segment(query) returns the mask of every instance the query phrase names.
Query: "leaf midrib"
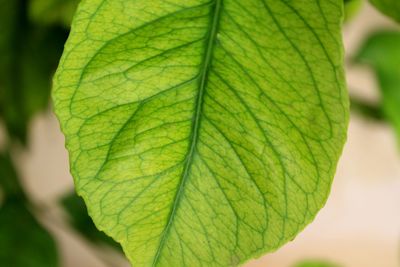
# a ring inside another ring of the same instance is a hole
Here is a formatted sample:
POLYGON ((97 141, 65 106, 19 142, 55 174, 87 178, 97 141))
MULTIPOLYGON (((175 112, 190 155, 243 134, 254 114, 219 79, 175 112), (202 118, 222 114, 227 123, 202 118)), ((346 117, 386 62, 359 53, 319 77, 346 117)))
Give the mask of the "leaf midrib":
POLYGON ((205 55, 203 61, 198 92, 196 99, 195 112, 193 116, 193 120, 190 141, 184 167, 177 191, 172 206, 171 211, 168 217, 167 222, 161 237, 160 242, 155 255, 152 266, 156 266, 158 262, 168 234, 175 216, 186 182, 188 178, 197 144, 203 105, 203 100, 206 86, 214 49, 219 23, 222 6, 222 0, 215 0, 214 6, 211 12, 212 16, 212 20, 208 37, 208 42, 205 49, 205 55))

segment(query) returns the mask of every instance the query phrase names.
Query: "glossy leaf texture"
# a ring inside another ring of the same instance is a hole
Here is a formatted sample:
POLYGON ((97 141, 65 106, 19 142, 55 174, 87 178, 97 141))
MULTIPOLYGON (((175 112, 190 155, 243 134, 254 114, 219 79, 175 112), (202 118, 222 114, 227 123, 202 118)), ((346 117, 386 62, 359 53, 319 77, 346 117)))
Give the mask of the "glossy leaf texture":
POLYGON ((0 208, 0 261, 2 266, 19 267, 54 267, 58 266, 58 255, 55 243, 50 235, 36 220, 23 204, 15 201, 11 199, 5 203, 0 208))
POLYGON ((373 5, 384 14, 390 17, 398 22, 400 22, 400 1, 396 0, 369 0, 372 5, 373 5))
POLYGON ((384 115, 392 124, 395 129, 398 138, 400 141, 400 48, 400 32, 396 31, 390 32, 378 32, 370 36, 361 47, 355 59, 359 63, 368 64, 372 68, 376 75, 382 96, 382 107, 384 115))
POLYGON ((81 3, 75 16, 70 37, 54 80, 54 103, 66 140, 77 191, 84 199, 96 225, 120 243, 133 266, 234 266, 278 248, 293 238, 310 222, 325 203, 346 136, 348 120, 348 101, 344 83, 341 35, 343 0, 332 1, 198 0, 111 1, 93 0, 81 3))

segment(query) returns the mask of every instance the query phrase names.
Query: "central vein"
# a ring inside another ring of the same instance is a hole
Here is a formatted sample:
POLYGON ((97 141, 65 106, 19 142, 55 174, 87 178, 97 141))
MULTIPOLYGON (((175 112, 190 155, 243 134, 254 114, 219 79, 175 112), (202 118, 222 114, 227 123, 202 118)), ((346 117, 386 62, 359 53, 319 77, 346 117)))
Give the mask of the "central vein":
POLYGON ((190 137, 190 141, 186 157, 182 174, 174 200, 172 204, 171 210, 158 247, 154 258, 152 266, 155 266, 159 260, 161 252, 163 248, 170 229, 185 186, 186 181, 189 175, 198 140, 203 102, 204 95, 207 84, 209 72, 211 64, 215 42, 216 40, 222 6, 222 0, 215 0, 211 13, 211 19, 207 41, 205 48, 205 53, 199 78, 199 86, 198 93, 196 97, 195 108, 192 123, 192 128, 190 137))

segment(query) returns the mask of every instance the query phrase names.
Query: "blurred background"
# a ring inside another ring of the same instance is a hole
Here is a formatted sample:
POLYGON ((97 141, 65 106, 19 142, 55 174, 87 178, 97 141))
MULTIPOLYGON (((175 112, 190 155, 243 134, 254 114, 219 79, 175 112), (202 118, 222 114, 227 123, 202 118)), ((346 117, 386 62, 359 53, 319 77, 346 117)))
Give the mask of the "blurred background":
MULTIPOLYGON (((120 251, 119 246, 95 229, 80 199, 74 195, 72 178, 69 173, 68 159, 64 144, 64 139, 49 102, 51 79, 69 31, 70 22, 78 0, 0 0, 0 236, 0 266, 9 267, 112 267, 129 266, 120 251)), ((347 81, 352 99, 352 113, 347 142, 333 185, 331 194, 325 207, 311 224, 293 241, 287 244, 278 251, 247 263, 246 267, 336 266, 351 267, 400 267, 400 26, 392 19, 382 14, 369 3, 360 1, 347 1, 348 17, 344 25, 344 40, 346 52, 347 81)))

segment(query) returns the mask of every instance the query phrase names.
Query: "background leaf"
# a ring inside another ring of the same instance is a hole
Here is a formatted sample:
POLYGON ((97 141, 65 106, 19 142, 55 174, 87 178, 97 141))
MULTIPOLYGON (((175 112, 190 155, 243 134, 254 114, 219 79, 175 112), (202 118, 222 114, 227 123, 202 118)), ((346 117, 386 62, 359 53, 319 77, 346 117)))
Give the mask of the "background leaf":
POLYGON ((7 129, 11 136, 15 136, 23 141, 25 140, 26 130, 26 126, 24 116, 22 112, 18 107, 21 107, 19 98, 18 75, 18 68, 19 56, 18 49, 22 46, 21 37, 24 33, 23 27, 25 26, 24 14, 24 5, 23 1, 15 0, 16 1, 0 0, 0 25, 2 25, 2 29, 0 32, 0 102, 0 112, 2 119, 6 122, 7 129))
POLYGON ((378 80, 380 86, 382 98, 382 107, 384 115, 392 124, 400 141, 400 48, 400 32, 379 32, 370 36, 361 47, 355 59, 357 63, 362 63, 370 65, 374 71, 378 80))
POLYGON ((13 267, 53 267, 58 266, 58 257, 56 247, 54 241, 47 231, 41 226, 25 207, 24 205, 19 202, 13 201, 7 201, 0 209, 0 262, 2 266, 13 267))
POLYGON ((30 19, 34 22, 38 24, 45 25, 52 25, 57 24, 69 28, 71 24, 73 16, 80 1, 81 0, 30 0, 29 13, 30 19))
POLYGON ((276 249, 290 240, 313 219, 326 200, 345 139, 348 120, 348 100, 344 84, 341 36, 343 1, 266 1, 261 0, 239 1, 230 0, 150 1, 83 1, 74 20, 71 34, 54 81, 54 98, 55 108, 67 140, 72 170, 78 193, 84 197, 91 215, 98 227, 119 241, 134 266, 235 266, 251 258, 276 249))
POLYGON ((93 242, 100 243, 104 243, 119 250, 121 249, 120 245, 111 238, 98 230, 95 226, 92 220, 89 216, 85 205, 83 201, 80 197, 73 193, 71 193, 63 198, 61 202, 66 211, 69 213, 70 218, 70 222, 75 229, 81 234, 88 239, 93 242))
POLYGON ((358 13, 362 6, 364 2, 363 0, 344 0, 345 7, 344 12, 345 10, 345 22, 346 22, 352 19, 358 13))
POLYGON ((400 22, 400 1, 396 0, 369 0, 371 4, 372 4, 379 10, 384 14, 392 18, 398 22, 400 22))
POLYGON ((11 137, 19 140, 25 143, 26 139, 26 133, 29 122, 35 113, 43 110, 48 107, 51 84, 51 78, 60 58, 68 32, 58 28, 52 28, 37 27, 30 24, 27 19, 27 2, 19 0, 12 1, 0 0, 1 9, 0 18, 0 25, 4 28, 0 34, 0 115, 7 127, 8 132, 11 137))
POLYGON ((11 159, 9 155, 0 153, 0 185, 2 190, 4 194, 4 198, 19 198, 23 202, 26 198, 25 194, 19 182, 18 176, 11 159))
POLYGON ((22 96, 24 103, 24 109, 27 114, 34 114, 39 111, 46 109, 48 107, 51 84, 51 79, 60 58, 67 35, 67 31, 56 28, 37 28, 31 30, 25 44, 21 61, 21 85, 23 92, 22 96))

